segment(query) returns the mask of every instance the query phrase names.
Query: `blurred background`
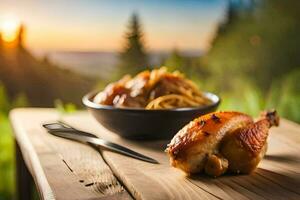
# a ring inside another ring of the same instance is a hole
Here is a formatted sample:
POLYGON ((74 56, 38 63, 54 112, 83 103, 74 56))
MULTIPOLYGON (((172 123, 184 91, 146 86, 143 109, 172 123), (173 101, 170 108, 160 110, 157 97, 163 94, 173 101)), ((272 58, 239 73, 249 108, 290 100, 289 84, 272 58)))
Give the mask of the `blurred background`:
POLYGON ((82 108, 81 97, 90 90, 97 88, 101 89, 108 83, 116 80, 126 73, 134 74, 142 70, 155 68, 164 65, 171 70, 180 70, 199 85, 200 89, 215 92, 222 97, 221 110, 235 110, 245 112, 255 116, 264 108, 276 108, 282 116, 299 123, 300 119, 300 39, 300 0, 213 0, 157 1, 130 0, 122 1, 78 1, 30 1, 0 0, 0 200, 14 198, 14 157, 13 138, 7 115, 11 109, 17 107, 54 107, 67 112, 82 108))

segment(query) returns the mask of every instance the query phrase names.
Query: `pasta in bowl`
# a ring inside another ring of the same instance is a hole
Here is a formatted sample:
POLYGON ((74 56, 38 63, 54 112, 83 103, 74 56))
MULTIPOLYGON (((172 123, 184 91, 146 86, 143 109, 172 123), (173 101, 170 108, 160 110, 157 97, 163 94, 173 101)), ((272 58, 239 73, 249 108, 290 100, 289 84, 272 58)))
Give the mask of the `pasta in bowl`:
POLYGON ((191 80, 185 78, 184 75, 177 71, 172 73, 168 72, 165 66, 161 68, 142 72, 132 78, 128 75, 125 76, 117 82, 109 84, 103 91, 97 94, 93 100, 96 103, 118 107, 144 108, 149 110, 154 109, 169 109, 189 107, 196 107, 208 105, 212 103, 210 99, 205 96, 191 80))
POLYGON ((216 110, 220 102, 219 96, 208 92, 200 91, 194 83, 184 77, 184 75, 178 72, 168 73, 165 67, 155 70, 142 72, 133 78, 126 76, 114 83, 109 84, 102 92, 92 92, 83 97, 83 103, 100 124, 109 130, 125 138, 143 140, 164 139, 168 139, 172 138, 174 134, 188 122, 196 117, 216 110))

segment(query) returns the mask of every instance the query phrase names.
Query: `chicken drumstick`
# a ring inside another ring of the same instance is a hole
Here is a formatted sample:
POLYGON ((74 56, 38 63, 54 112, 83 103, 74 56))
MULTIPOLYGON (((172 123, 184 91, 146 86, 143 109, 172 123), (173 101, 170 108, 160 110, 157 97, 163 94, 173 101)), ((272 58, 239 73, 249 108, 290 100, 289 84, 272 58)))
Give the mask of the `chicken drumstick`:
POLYGON ((218 112, 212 113, 199 117, 188 124, 175 135, 168 146, 167 151, 170 157, 171 165, 181 169, 189 174, 204 171, 208 174, 215 177, 220 176, 228 170, 235 173, 250 173, 256 168, 259 162, 263 157, 266 151, 267 145, 268 130, 272 126, 278 126, 279 122, 279 118, 275 110, 268 112, 263 112, 259 120, 255 122, 249 115, 237 112, 218 112))

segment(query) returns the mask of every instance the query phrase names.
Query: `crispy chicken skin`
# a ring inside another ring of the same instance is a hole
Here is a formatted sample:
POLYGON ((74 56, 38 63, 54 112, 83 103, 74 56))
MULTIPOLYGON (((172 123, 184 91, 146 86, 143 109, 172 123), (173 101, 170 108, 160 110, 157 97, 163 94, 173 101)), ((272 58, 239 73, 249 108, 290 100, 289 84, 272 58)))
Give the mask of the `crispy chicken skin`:
POLYGON ((249 173, 254 170, 264 155, 266 150, 266 142, 269 128, 274 125, 278 125, 278 117, 275 112, 266 112, 262 115, 260 120, 256 122, 248 115, 237 112, 218 112, 212 113, 199 117, 188 124, 174 136, 174 137, 166 150, 170 157, 170 161, 171 165, 184 171, 189 174, 196 173, 204 171, 209 175, 216 177, 221 175, 229 170, 236 173, 249 173))
POLYGON ((194 173, 201 172, 204 167, 208 157, 211 155, 217 154, 220 143, 225 135, 229 132, 245 127, 249 124, 253 123, 252 119, 250 116, 237 112, 216 112, 214 113, 205 115, 198 118, 194 120, 188 124, 175 135, 171 142, 168 146, 167 151, 169 153, 171 165, 177 168, 179 168, 188 173, 194 173))

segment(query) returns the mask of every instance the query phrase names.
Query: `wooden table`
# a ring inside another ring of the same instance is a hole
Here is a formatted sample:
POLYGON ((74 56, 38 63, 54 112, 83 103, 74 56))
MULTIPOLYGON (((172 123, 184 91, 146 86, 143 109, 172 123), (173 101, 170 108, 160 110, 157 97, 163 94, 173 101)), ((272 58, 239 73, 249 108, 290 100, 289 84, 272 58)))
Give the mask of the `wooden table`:
POLYGON ((123 139, 101 127, 87 112, 80 112, 70 115, 62 115, 53 109, 26 108, 13 110, 10 115, 11 124, 14 130, 16 142, 18 190, 20 199, 30 199, 30 193, 31 175, 42 199, 192 199, 300 199, 300 126, 295 123, 282 119, 280 128, 271 129, 268 152, 263 161, 259 164, 259 168, 251 175, 241 175, 237 176, 229 175, 215 179, 202 175, 187 178, 181 171, 169 166, 168 157, 163 151, 167 141, 145 142, 136 142, 123 139), (121 144, 158 160, 161 164, 152 164, 130 158, 108 151, 102 150, 101 153, 96 149, 84 144, 56 137, 49 134, 41 127, 41 123, 54 121, 59 119, 63 119, 76 128, 94 133, 101 137, 121 144))

